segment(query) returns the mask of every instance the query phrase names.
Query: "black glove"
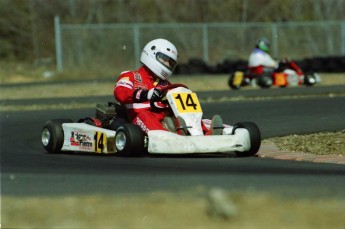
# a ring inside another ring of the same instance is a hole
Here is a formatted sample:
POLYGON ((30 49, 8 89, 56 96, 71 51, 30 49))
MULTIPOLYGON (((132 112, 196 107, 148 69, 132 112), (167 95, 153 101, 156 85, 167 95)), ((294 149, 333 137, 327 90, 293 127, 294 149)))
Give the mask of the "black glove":
POLYGON ((153 88, 149 90, 139 89, 135 90, 133 94, 133 98, 134 102, 144 102, 150 100, 156 102, 154 101, 159 101, 161 100, 163 96, 160 90, 156 88, 153 88))
POLYGON ((161 100, 163 96, 161 91, 160 90, 156 88, 153 88, 149 90, 147 94, 147 99, 153 101, 159 101, 161 100))

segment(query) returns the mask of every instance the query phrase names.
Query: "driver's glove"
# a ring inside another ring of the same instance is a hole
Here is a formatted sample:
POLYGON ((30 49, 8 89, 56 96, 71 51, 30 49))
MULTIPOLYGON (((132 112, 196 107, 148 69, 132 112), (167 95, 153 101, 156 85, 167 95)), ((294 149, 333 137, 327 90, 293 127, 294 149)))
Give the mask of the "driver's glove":
POLYGON ((163 96, 161 91, 160 90, 156 88, 153 88, 149 90, 139 89, 135 90, 133 94, 133 98, 134 102, 144 102, 149 100, 154 101, 159 101, 161 100, 163 96))
POLYGON ((159 101, 161 100, 163 96, 161 91, 160 90, 156 88, 153 88, 149 90, 147 94, 147 99, 153 101, 159 101))

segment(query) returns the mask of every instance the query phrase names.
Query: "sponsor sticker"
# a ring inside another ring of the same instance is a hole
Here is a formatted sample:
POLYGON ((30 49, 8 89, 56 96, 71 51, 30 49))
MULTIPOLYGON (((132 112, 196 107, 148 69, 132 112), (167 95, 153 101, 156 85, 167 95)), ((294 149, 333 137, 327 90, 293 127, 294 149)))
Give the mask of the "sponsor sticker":
POLYGON ((167 86, 168 84, 168 82, 166 81, 160 81, 159 85, 163 87, 167 86))
POLYGON ((72 131, 71 133, 70 142, 71 146, 74 146, 81 150, 91 150, 93 145, 93 142, 90 136, 86 133, 81 132, 77 131, 72 131))
POLYGON ((149 130, 144 123, 139 117, 136 117, 136 119, 134 123, 140 127, 143 131, 147 133, 149 130))
POLYGON ((141 75, 137 72, 135 72, 134 75, 135 82, 136 81, 140 83, 142 83, 142 79, 141 75))

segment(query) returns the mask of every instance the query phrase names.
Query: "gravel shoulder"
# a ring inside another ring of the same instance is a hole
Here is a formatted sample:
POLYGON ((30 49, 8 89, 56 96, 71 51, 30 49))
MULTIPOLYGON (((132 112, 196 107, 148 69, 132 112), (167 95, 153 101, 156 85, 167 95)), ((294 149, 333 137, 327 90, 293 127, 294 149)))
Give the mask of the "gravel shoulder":
POLYGON ((332 155, 345 156, 345 130, 334 132, 327 132, 317 133, 306 135, 293 135, 282 137, 278 137, 266 140, 272 142, 277 145, 280 150, 293 153, 297 152, 301 152, 310 153, 316 155, 332 155))

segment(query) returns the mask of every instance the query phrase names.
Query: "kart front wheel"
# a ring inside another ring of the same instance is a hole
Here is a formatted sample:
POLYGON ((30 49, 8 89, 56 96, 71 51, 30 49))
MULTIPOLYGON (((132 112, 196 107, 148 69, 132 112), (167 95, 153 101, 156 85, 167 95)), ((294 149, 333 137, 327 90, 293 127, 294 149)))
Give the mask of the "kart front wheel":
POLYGON ((115 138, 115 145, 117 153, 120 156, 138 156, 144 153, 145 151, 145 137, 144 133, 140 127, 134 124, 123 124, 118 127, 116 131, 115 138))
POLYGON ((311 73, 307 74, 306 73, 304 80, 304 84, 307 86, 312 86, 316 84, 317 82, 317 76, 316 78, 315 74, 311 73))
POLYGON ((250 137, 250 149, 246 151, 242 152, 236 152, 236 154, 237 156, 246 157, 255 155, 259 150, 261 143, 261 135, 260 131, 258 127, 255 123, 251 122, 242 122, 235 124, 232 131, 232 134, 234 134, 236 129, 238 128, 242 128, 246 129, 249 133, 250 137))
POLYGON ((53 120, 50 120, 46 122, 42 129, 41 136, 42 145, 48 153, 60 153, 63 145, 64 139, 64 134, 62 126, 63 123, 73 123, 73 120, 69 119, 57 119, 53 120))

